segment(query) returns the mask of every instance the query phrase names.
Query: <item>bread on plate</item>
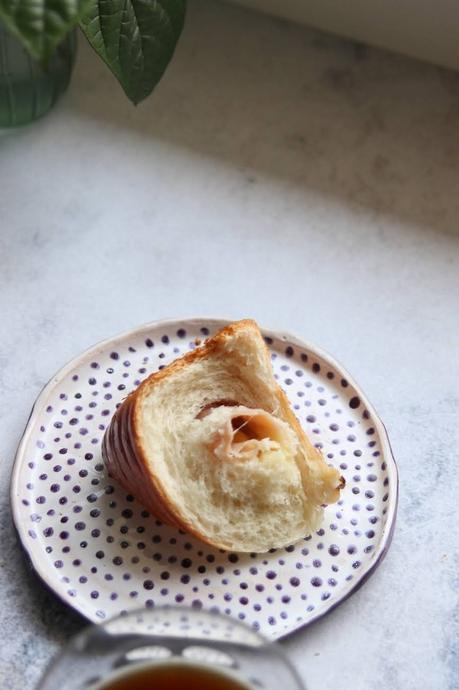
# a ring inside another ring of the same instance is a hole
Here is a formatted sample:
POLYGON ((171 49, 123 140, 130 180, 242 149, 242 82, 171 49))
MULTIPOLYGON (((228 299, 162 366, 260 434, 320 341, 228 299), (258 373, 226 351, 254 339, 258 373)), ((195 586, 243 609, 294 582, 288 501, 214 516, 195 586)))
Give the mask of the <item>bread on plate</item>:
POLYGON ((270 356, 257 324, 251 320, 243 320, 224 327, 202 345, 146 379, 118 408, 104 436, 102 452, 109 474, 160 520, 181 529, 218 548, 241 552, 263 552, 290 544, 316 530, 321 523, 324 505, 338 501, 343 482, 338 471, 327 465, 319 450, 312 445, 292 411, 286 396, 274 378, 270 356))

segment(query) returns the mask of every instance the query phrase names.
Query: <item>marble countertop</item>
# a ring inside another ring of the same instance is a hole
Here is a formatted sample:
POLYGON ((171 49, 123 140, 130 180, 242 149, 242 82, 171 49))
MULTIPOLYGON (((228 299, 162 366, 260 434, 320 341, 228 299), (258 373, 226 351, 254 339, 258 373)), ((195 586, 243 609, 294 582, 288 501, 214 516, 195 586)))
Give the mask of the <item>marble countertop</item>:
POLYGON ((8 487, 14 454, 31 406, 42 386, 66 361, 96 341, 153 319, 200 314, 255 317, 261 324, 297 333, 331 352, 353 373, 386 423, 400 470, 400 510, 394 540, 386 560, 365 586, 328 617, 282 642, 311 690, 451 690, 459 688, 458 641, 457 465, 459 397, 459 75, 224 4, 198 0, 191 3, 186 29, 173 63, 153 97, 136 109, 129 104, 107 70, 82 41, 72 88, 51 114, 36 124, 0 137, 0 299, 3 327, 0 342, 0 489, 1 493, 0 608, 0 679, 4 690, 32 690, 49 659, 83 623, 29 573, 11 524, 8 487))

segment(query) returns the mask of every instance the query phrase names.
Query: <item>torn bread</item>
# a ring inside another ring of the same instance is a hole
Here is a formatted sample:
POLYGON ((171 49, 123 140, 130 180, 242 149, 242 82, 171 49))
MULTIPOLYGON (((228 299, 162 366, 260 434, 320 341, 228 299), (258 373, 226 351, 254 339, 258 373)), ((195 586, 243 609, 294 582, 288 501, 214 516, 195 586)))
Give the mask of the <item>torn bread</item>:
POLYGON ((316 530, 322 520, 323 506, 338 501, 342 480, 337 470, 329 467, 318 450, 311 444, 289 406, 287 398, 274 379, 269 353, 256 322, 244 320, 226 326, 199 347, 148 378, 126 398, 115 414, 104 436, 103 457, 110 474, 160 520, 189 532, 215 547, 240 552, 263 552, 290 544, 316 530))

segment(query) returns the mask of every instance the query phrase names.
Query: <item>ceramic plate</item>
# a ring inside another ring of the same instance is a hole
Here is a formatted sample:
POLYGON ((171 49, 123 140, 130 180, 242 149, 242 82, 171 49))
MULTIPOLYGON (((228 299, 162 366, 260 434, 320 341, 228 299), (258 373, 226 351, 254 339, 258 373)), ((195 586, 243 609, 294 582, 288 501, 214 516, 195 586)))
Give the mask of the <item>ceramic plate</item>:
POLYGON ((265 554, 235 554, 213 549, 187 534, 160 523, 106 475, 101 458, 101 440, 117 404, 150 373, 160 369, 228 322, 214 319, 166 321, 147 325, 96 345, 69 363, 49 382, 36 401, 16 457, 12 481, 12 506, 16 527, 34 569, 55 594, 86 617, 96 622, 129 609, 166 604, 180 604, 214 609, 243 620, 269 637, 278 638, 319 618, 355 591, 379 564, 389 545, 397 508, 397 472, 384 426, 356 384, 329 355, 292 336, 263 331, 276 375, 306 432, 332 465, 338 466, 347 483, 339 503, 326 508, 322 529, 294 545, 265 554))

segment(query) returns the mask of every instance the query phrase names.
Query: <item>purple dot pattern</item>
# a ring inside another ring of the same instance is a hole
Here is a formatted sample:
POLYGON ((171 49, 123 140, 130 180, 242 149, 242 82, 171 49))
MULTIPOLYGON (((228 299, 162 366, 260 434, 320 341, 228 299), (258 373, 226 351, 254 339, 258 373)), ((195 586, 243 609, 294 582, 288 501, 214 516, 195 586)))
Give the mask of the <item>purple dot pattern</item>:
POLYGON ((397 472, 380 423, 367 408, 363 396, 334 363, 313 350, 271 334, 265 337, 279 385, 284 389, 301 424, 317 448, 321 448, 327 462, 339 468, 347 483, 338 504, 326 507, 321 529, 294 545, 262 555, 227 553, 211 548, 179 530, 162 524, 106 475, 100 451, 103 434, 117 405, 141 380, 189 350, 220 327, 216 323, 192 321, 140 329, 78 358, 44 391, 34 410, 15 470, 16 493, 15 519, 22 539, 43 579, 65 600, 93 622, 142 605, 150 609, 157 604, 182 604, 199 609, 212 608, 244 621, 270 638, 278 638, 312 621, 348 595, 386 549, 385 538, 395 517, 397 472))

